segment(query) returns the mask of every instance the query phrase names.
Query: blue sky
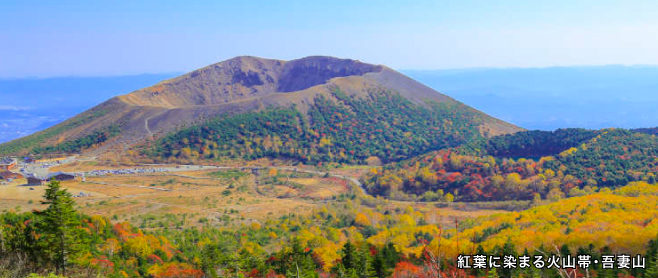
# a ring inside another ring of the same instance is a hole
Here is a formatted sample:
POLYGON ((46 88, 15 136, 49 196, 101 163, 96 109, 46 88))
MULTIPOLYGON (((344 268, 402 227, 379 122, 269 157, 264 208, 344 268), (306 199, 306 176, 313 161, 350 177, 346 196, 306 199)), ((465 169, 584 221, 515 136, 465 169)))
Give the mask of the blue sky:
POLYGON ((251 55, 270 58, 292 59, 310 55, 328 55, 387 65, 397 69, 430 69, 488 67, 534 67, 618 64, 658 64, 658 1, 562 1, 357 1, 246 1, 4 1, 0 5, 0 78, 87 75, 119 75, 168 72, 184 72, 239 55, 251 55))

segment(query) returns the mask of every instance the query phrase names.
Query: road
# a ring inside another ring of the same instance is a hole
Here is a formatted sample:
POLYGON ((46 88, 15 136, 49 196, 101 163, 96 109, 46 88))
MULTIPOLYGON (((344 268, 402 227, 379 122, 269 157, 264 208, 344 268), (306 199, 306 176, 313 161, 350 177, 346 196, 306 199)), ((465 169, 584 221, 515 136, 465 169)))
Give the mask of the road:
MULTIPOLYGON (((344 179, 352 183, 354 187, 360 189, 361 193, 365 195, 369 195, 362 184, 358 179, 339 174, 326 171, 321 171, 305 169, 301 169, 292 167, 270 166, 224 166, 202 165, 179 165, 164 167, 157 167, 157 164, 143 165, 144 166, 151 166, 150 169, 157 169, 163 172, 174 172, 193 171, 213 169, 221 170, 232 169, 275 169, 279 170, 314 174, 323 176, 327 174, 332 177, 344 179)), ((68 157, 59 163, 51 164, 29 164, 24 166, 25 173, 33 173, 40 177, 47 176, 49 173, 49 168, 56 165, 60 165, 74 162, 79 160, 78 157, 68 157)), ((88 175, 89 172, 67 172, 67 173, 80 176, 83 175, 88 175)), ((117 171, 121 169, 109 170, 112 171, 117 171)), ((139 167, 143 169, 145 167, 139 167)))

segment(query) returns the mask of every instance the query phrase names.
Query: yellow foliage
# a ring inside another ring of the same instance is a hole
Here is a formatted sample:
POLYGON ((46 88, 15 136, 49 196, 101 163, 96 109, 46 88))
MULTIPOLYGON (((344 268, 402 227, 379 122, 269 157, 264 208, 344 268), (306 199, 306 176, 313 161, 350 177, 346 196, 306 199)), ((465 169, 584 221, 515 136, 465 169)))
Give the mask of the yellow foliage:
POLYGON ((355 220, 355 224, 361 226, 369 226, 371 225, 370 221, 366 215, 362 213, 357 213, 355 220))
POLYGON ((332 144, 332 142, 331 142, 330 138, 324 137, 320 139, 319 145, 320 147, 331 146, 332 144))
POLYGON ((154 250, 145 237, 141 236, 139 237, 134 237, 129 239, 124 243, 123 248, 126 252, 130 254, 134 254, 140 256, 147 256, 153 253, 154 250))
POLYGON ((636 197, 649 195, 658 196, 658 185, 654 185, 643 182, 633 182, 628 185, 615 190, 614 193, 619 195, 632 197, 636 197))
POLYGON ((485 249, 490 250, 496 246, 501 246, 510 238, 519 252, 525 248, 531 250, 541 245, 548 246, 560 246, 567 243, 573 250, 580 247, 587 248, 590 243, 599 248, 609 246, 613 252, 642 253, 647 242, 655 237, 658 232, 658 199, 655 194, 658 190, 658 186, 640 182, 630 184, 627 188, 621 188, 614 191, 564 199, 548 205, 540 206, 521 212, 503 214, 490 217, 479 225, 462 232, 460 238, 470 239, 476 234, 481 234, 484 229, 495 229, 506 223, 511 226, 485 239, 481 244, 485 249), (568 234, 567 227, 571 230, 568 234))
POLYGON ((562 157, 566 157, 571 155, 577 151, 578 149, 574 147, 573 147, 569 149, 564 151, 559 154, 562 157))
POLYGON ((407 226, 412 227, 416 225, 416 221, 410 216, 406 214, 400 216, 400 225, 403 226, 407 226))
POLYGON ((317 248, 314 251, 325 263, 322 270, 329 272, 334 265, 334 262, 340 259, 341 257, 338 251, 342 248, 336 244, 330 243, 317 248))
POLYGON ((259 244, 252 242, 246 242, 242 244, 242 250, 252 255, 256 255, 257 256, 262 254, 265 252, 259 244))

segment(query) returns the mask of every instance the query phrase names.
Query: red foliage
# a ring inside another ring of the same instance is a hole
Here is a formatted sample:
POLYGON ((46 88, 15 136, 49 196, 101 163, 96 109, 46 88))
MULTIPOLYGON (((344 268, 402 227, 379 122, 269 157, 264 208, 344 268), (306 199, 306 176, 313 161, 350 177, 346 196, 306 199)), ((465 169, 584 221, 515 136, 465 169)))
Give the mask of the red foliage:
POLYGON ((152 263, 163 263, 163 261, 158 255, 152 254, 148 256, 148 261, 152 263))
POLYGON ((158 278, 200 278, 204 276, 203 271, 194 269, 184 268, 183 266, 176 264, 171 264, 165 271, 155 276, 158 278))
POLYGON ((111 269, 114 267, 114 263, 108 260, 106 256, 99 256, 101 257, 97 258, 91 260, 91 264, 100 267, 98 268, 111 269))
POLYGON ((318 253, 313 252, 311 255, 314 262, 319 268, 323 268, 325 264, 324 260, 321 257, 318 253))
POLYGON ((425 273, 423 273, 423 269, 420 267, 412 263, 404 261, 400 261, 396 266, 391 277, 394 278, 418 278, 425 277, 425 273))
POLYGON ((265 276, 265 278, 284 278, 285 276, 277 274, 276 273, 274 270, 270 270, 265 276))
POLYGON ((259 273, 258 269, 253 269, 245 275, 247 276, 245 277, 252 278, 260 277, 260 271, 259 273))

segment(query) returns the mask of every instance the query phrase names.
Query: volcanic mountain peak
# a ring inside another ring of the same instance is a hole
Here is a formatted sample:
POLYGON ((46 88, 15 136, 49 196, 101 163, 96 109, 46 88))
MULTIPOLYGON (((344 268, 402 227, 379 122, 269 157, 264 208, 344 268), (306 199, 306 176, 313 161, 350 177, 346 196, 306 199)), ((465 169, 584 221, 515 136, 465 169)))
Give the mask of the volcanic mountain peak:
POLYGON ((240 56, 199 69, 183 75, 131 93, 113 98, 54 127, 0 146, 0 153, 17 153, 80 150, 100 152, 108 150, 113 146, 129 146, 179 131, 182 127, 201 124, 209 120, 240 114, 260 113, 266 108, 295 110, 305 117, 304 121, 316 126, 322 119, 315 119, 308 113, 327 113, 325 120, 346 121, 348 113, 356 122, 350 123, 347 134, 365 134, 374 131, 365 129, 368 125, 376 132, 395 133, 385 138, 404 139, 395 137, 398 131, 406 130, 403 126, 418 126, 441 135, 424 134, 424 148, 432 149, 428 142, 439 139, 452 142, 464 136, 463 131, 452 131, 461 123, 478 130, 481 136, 491 136, 516 132, 522 129, 486 115, 463 104, 385 66, 368 64, 361 61, 321 56, 314 56, 288 61, 261 58, 249 56, 240 56), (391 118, 389 124, 381 121, 386 117, 391 118), (363 122, 367 117, 373 117, 369 123, 363 122))
POLYGON ((287 62, 284 66, 283 70, 280 74, 277 91, 282 92, 291 92, 306 89, 316 85, 323 84, 329 80, 336 77, 342 77, 360 75, 372 72, 378 72, 382 70, 382 66, 377 66, 368 64, 353 60, 336 58, 323 56, 313 56, 287 62))
POLYGON ((317 85, 326 84, 331 78, 363 75, 368 73, 381 71, 383 67, 368 64, 353 60, 322 56, 314 56, 288 61, 266 59, 250 56, 240 56, 196 70, 184 75, 132 93, 121 97, 126 103, 139 106, 152 106, 169 108, 204 105, 215 105, 260 97, 274 93, 284 93, 304 90, 317 85))

